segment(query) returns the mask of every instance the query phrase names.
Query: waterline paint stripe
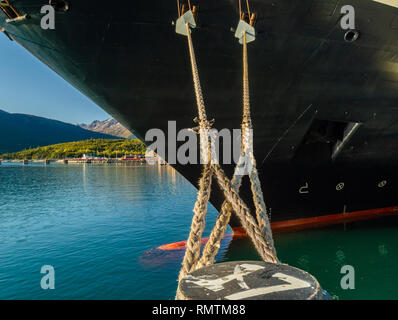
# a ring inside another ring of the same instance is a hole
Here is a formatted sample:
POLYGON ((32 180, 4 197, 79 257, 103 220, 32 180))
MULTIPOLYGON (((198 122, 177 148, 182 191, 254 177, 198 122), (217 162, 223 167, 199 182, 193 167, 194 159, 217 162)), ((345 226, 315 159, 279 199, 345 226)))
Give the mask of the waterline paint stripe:
MULTIPOLYGON (((323 227, 341 223, 347 223, 357 221, 373 219, 379 218, 385 216, 394 215, 398 214, 398 206, 381 208, 351 212, 348 212, 336 214, 290 220, 275 222, 270 223, 273 233, 286 232, 290 232, 308 229, 323 227)), ((177 242, 168 244, 157 247, 160 250, 185 250, 186 241, 177 242)), ((228 234, 224 237, 232 237, 234 238, 246 236, 245 230, 241 227, 233 227, 234 234, 228 234)), ((202 238, 202 246, 208 241, 208 238, 202 238)))

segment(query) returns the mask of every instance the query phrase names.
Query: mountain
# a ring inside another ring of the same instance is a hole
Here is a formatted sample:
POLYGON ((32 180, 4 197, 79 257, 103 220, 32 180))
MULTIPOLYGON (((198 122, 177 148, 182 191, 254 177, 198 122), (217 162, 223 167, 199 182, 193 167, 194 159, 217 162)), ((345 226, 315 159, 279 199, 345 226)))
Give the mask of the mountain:
POLYGON ((104 121, 100 121, 96 120, 90 124, 79 124, 80 127, 87 130, 108 134, 115 136, 124 138, 129 139, 134 138, 134 136, 129 130, 124 127, 117 121, 113 119, 109 119, 104 121))
POLYGON ((78 141, 90 139, 117 139, 118 137, 100 133, 93 132, 74 125, 55 120, 51 120, 46 118, 23 114, 13 114, 0 110, 0 154, 20 151, 26 149, 33 148, 66 142, 78 141))

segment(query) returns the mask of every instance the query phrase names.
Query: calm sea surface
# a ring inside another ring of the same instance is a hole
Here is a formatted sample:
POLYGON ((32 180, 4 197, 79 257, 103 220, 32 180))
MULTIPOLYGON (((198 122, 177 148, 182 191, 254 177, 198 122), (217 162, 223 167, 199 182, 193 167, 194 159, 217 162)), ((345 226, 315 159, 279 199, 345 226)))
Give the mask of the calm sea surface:
MULTIPOLYGON (((162 251, 155 248, 161 245, 187 239, 196 191, 189 183, 169 167, 133 167, 110 165, 26 165, 3 163, 0 167, 0 299, 174 299, 176 280, 183 254, 183 251, 162 251), (39 284, 43 275, 39 272, 44 264, 55 267, 55 290, 43 290, 39 284)), ((340 299, 398 299, 398 220, 394 218, 317 230, 274 235, 280 261, 284 262, 308 271, 314 275, 331 295, 340 299), (353 265, 356 273, 355 290, 342 290, 340 286, 341 275, 340 270, 343 265, 353 265)), ((257 255, 247 239, 233 239, 227 237, 223 242, 217 261, 244 260, 258 260, 257 255)), ((207 234, 214 222, 217 214, 214 208, 209 209, 207 234)))

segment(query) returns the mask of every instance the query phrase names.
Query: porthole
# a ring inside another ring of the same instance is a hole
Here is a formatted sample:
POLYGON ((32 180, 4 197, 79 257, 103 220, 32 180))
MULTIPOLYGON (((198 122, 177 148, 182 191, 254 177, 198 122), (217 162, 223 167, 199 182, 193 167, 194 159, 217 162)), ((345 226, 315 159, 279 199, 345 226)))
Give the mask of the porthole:
POLYGON ((344 41, 348 42, 352 42, 356 41, 359 37, 359 32, 356 30, 349 30, 345 33, 344 37, 344 41))
POLYGON ((65 12, 69 10, 70 6, 70 2, 66 0, 50 0, 49 3, 52 7, 53 6, 56 11, 61 12, 65 12))

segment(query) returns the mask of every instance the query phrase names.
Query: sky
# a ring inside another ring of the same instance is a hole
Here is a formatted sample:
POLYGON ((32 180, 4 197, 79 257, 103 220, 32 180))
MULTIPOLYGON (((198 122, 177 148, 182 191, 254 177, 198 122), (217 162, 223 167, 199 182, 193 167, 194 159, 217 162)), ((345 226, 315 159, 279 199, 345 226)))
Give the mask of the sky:
POLYGON ((105 120, 111 118, 108 114, 81 93, 74 88, 49 68, 29 53, 17 43, 10 40, 0 31, 0 109, 10 113, 21 113, 44 117, 70 123, 90 123, 95 120, 105 120))

